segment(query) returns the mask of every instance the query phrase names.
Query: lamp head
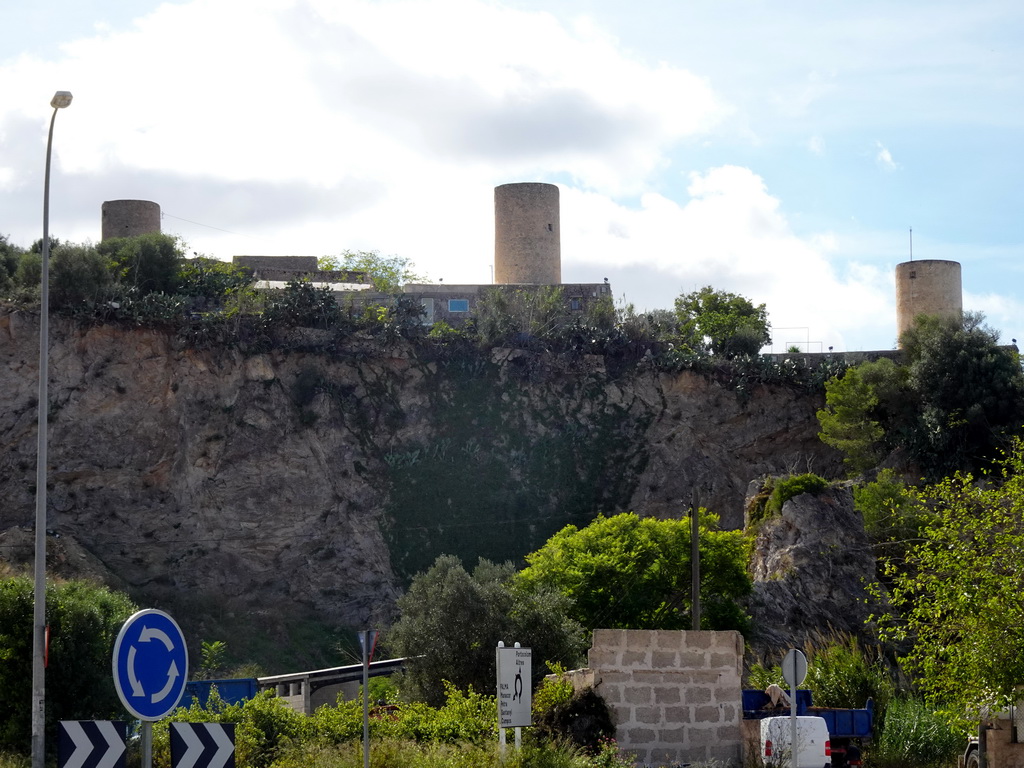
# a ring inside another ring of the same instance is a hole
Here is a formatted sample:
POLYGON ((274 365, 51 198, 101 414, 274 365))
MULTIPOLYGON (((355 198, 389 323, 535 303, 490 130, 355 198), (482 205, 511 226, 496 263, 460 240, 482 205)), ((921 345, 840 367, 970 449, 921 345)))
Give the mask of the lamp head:
POLYGON ((50 106, 56 108, 64 108, 70 105, 72 98, 71 92, 67 91, 57 91, 54 95, 50 103, 50 106))

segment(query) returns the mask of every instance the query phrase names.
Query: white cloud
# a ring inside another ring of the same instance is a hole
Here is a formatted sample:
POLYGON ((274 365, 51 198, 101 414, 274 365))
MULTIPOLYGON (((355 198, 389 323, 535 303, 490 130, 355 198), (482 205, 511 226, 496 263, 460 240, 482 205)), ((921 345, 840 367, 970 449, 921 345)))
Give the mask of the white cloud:
MULTIPOLYGON (((184 235, 197 250, 227 258, 236 253, 325 253, 348 247, 372 247, 413 256, 430 274, 488 276, 492 245, 491 188, 508 181, 570 179, 573 185, 613 196, 641 193, 665 166, 668 147, 710 131, 729 111, 706 81, 676 66, 646 64, 621 49, 613 38, 583 23, 568 28, 548 13, 520 11, 478 0, 252 0, 241 14, 235 0, 197 0, 160 6, 125 29, 99 28, 95 35, 63 44, 56 60, 23 57, 0 65, 0 131, 17 146, 36 147, 45 135, 46 103, 54 83, 75 93, 74 105, 59 116, 54 151, 54 226, 65 239, 96 239, 102 200, 137 197, 157 201, 167 215, 164 229, 184 235)), ((0 207, 8 211, 7 229, 18 242, 34 240, 39 158, 29 151, 15 153, 0 181, 0 207)))
POLYGON ((62 62, 25 61, 0 71, 0 85, 19 85, 5 110, 24 109, 40 80, 50 79, 75 92, 75 130, 61 137, 62 160, 69 171, 95 173, 114 165, 243 179, 305 180, 328 186, 345 176, 399 177, 417 172, 425 156, 462 164, 489 163, 507 173, 549 172, 570 174, 579 184, 618 191, 640 189, 651 172, 660 169, 667 145, 708 130, 728 112, 705 81, 677 67, 643 65, 600 36, 578 36, 547 13, 528 13, 470 0, 402 1, 385 2, 253 0, 241 14, 235 0, 199 0, 183 5, 163 5, 128 31, 102 34, 66 45, 62 62))
POLYGON ((880 141, 876 141, 875 146, 875 158, 876 162, 883 170, 888 171, 896 170, 899 166, 894 160, 890 152, 880 141))
POLYGON ((885 338, 896 331, 892 279, 876 267, 852 261, 839 272, 830 263, 843 249, 843 238, 832 231, 803 237, 794 234, 778 200, 767 191, 764 180, 745 167, 724 166, 691 176, 687 201, 678 203, 653 192, 642 197, 640 209, 627 208, 601 195, 573 190, 562 191, 563 262, 584 261, 616 268, 652 270, 651 280, 661 280, 661 307, 671 306, 670 297, 709 284, 719 289, 741 293, 757 303, 766 303, 774 327, 796 329, 823 350, 832 344, 837 351, 847 349, 847 339, 873 331, 885 338))
POLYGON ((1024 327, 1021 323, 1021 319, 1024 315, 1024 304, 1015 298, 991 292, 982 294, 978 294, 965 291, 963 297, 964 309, 968 311, 981 311, 984 315, 986 325, 1000 332, 1000 343, 1005 344, 1013 343, 1012 339, 1017 339, 1019 347, 1024 346, 1024 327))
MULTIPOLYGON (((451 282, 487 282, 493 250, 493 186, 510 181, 555 181, 562 189, 563 264, 590 279, 617 274, 639 305, 670 306, 673 295, 708 284, 766 303, 776 327, 806 328, 810 339, 843 348, 846 339, 894 335, 893 292, 881 232, 879 248, 864 248, 861 225, 807 232, 807 211, 788 211, 766 183, 772 161, 758 151, 826 154, 837 164, 845 135, 829 127, 851 116, 827 112, 851 86, 850 74, 839 59, 816 65, 803 53, 784 67, 766 66, 756 83, 757 99, 788 126, 784 147, 760 110, 726 104, 712 82, 680 66, 646 60, 588 18, 566 22, 547 12, 518 10, 486 0, 251 0, 241 14, 236 0, 195 0, 161 5, 129 26, 97 26, 89 38, 64 42, 55 58, 23 56, 0 62, 0 133, 9 152, 0 171, 0 229, 25 245, 37 237, 40 169, 50 95, 55 86, 75 92, 75 103, 58 118, 54 160, 53 231, 63 239, 97 239, 101 201, 133 197, 156 200, 166 213, 164 229, 184 235, 196 250, 227 258, 236 253, 335 253, 344 248, 374 248, 411 257, 429 276, 451 282)), ((870 158, 889 171, 900 168, 887 147, 869 144, 870 158)), ((868 220, 862 207, 832 216, 832 221, 868 220)), ((686 60, 705 66, 691 39, 686 60)), ((737 65, 746 73, 754 52, 737 65)))

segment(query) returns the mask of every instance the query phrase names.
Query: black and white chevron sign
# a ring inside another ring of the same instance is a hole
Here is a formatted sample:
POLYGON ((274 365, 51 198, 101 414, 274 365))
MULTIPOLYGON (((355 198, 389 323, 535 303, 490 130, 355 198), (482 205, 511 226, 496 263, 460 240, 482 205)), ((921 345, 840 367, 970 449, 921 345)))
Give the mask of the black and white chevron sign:
POLYGON ((170 723, 171 747, 171 768, 235 768, 234 747, 234 724, 208 723, 170 723))
POLYGON ((58 733, 58 768, 125 768, 125 754, 126 722, 99 721, 60 721, 58 733))

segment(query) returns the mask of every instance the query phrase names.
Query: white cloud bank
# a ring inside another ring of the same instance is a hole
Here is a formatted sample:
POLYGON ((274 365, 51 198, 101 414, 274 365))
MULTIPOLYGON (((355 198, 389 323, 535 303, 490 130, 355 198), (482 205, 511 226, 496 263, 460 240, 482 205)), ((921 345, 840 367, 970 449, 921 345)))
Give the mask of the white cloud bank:
POLYGON ((41 161, 49 96, 56 87, 73 91, 76 102, 58 118, 52 232, 72 240, 98 239, 100 203, 108 199, 139 198, 157 201, 165 212, 164 231, 182 234, 196 250, 227 258, 234 254, 336 253, 344 248, 374 248, 411 257, 423 272, 447 282, 488 282, 493 244, 493 186, 512 181, 554 180, 562 186, 563 263, 571 270, 631 269, 630 298, 640 306, 669 306, 677 293, 709 284, 767 303, 774 326, 804 328, 808 339, 844 348, 844 329, 870 330, 891 324, 891 286, 870 267, 832 265, 844 247, 834 234, 799 237, 760 177, 750 169, 730 165, 709 169, 669 168, 669 152, 683 142, 712 136, 732 114, 707 81, 675 66, 645 63, 584 21, 569 27, 547 13, 525 12, 478 0, 252 0, 241 13, 235 0, 198 0, 160 7, 125 30, 103 30, 92 38, 66 41, 57 60, 24 57, 0 62, 0 133, 14 150, 0 164, 0 230, 24 245, 36 238, 41 161), (670 199, 680 173, 689 179, 685 200, 670 199))
MULTIPOLYGON (((644 194, 639 208, 626 207, 596 193, 568 190, 562 197, 563 258, 580 258, 612 267, 652 270, 657 273, 660 303, 652 306, 671 307, 671 297, 706 285, 743 294, 756 303, 766 303, 774 328, 800 329, 777 333, 776 347, 794 338, 812 351, 847 348, 847 338, 863 337, 867 331, 886 339, 894 322, 893 281, 874 267, 851 262, 839 272, 831 259, 840 249, 839 237, 828 232, 808 238, 795 236, 777 198, 768 193, 763 180, 747 168, 726 166, 691 174, 687 201, 681 204, 654 193, 644 194)), ((625 296, 643 308, 644 301, 625 296)))

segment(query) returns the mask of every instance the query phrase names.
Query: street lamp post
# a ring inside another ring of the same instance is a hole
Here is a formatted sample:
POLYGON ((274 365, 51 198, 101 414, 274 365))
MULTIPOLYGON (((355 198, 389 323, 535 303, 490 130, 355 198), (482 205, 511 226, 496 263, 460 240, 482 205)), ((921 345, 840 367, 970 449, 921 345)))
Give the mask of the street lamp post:
POLYGON ((38 412, 35 535, 32 700, 31 724, 32 728, 32 768, 44 768, 45 756, 45 678, 46 622, 45 600, 46 578, 47 439, 48 419, 48 307, 49 285, 49 192, 51 153, 54 125, 57 111, 70 105, 73 95, 67 91, 57 91, 50 102, 53 108, 46 149, 43 210, 43 234, 41 250, 41 290, 38 383, 38 412))

